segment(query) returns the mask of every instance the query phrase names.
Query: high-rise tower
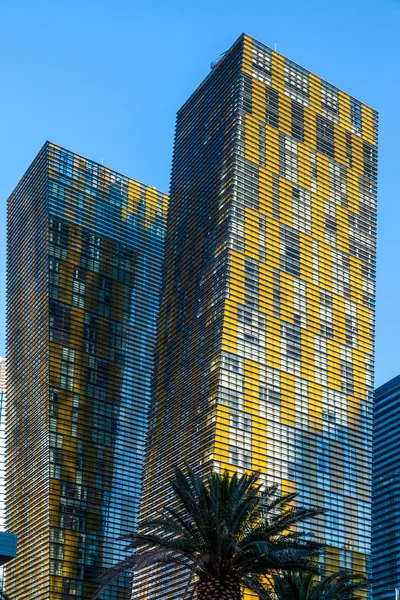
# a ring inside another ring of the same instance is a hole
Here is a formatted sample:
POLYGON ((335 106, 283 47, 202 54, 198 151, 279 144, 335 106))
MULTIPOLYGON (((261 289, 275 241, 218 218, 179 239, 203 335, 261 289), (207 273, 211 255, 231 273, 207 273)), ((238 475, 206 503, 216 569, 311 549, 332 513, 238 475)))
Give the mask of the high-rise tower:
MULTIPOLYGON (((5 358, 0 357, 0 532, 5 532, 5 453, 5 425, 6 421, 5 414, 6 388, 6 362, 5 358)), ((3 589, 4 579, 4 567, 0 567, 0 590, 3 589)))
POLYGON ((6 391, 6 362, 5 358, 0 357, 0 532, 5 530, 5 428, 6 418, 5 413, 6 391))
MULTIPOLYGON (((18 557, 7 569, 7 590, 11 597, 38 600, 89 599, 96 588, 95 582, 101 571, 123 557, 125 544, 116 538, 135 527, 142 480, 142 466, 153 360, 167 205, 167 195, 48 142, 36 158, 9 199, 8 214, 7 337, 7 524, 10 531, 19 535, 18 557)), ((130 577, 125 576, 107 590, 106 600, 126 599, 130 594, 130 577)))
MULTIPOLYGON (((370 477, 374 326, 377 150, 377 112, 250 37, 243 34, 218 62, 177 114, 163 289, 156 354, 155 395, 152 409, 142 516, 153 515, 165 499, 165 490, 174 465, 186 461, 197 469, 259 470, 265 483, 277 482, 283 492, 297 491, 299 504, 325 507, 325 515, 312 523, 312 534, 332 548, 324 564, 328 570, 343 567, 366 570, 370 547, 370 477)), ((133 598, 178 599, 182 577, 166 570, 147 574, 134 583, 133 598)))
POLYGON ((392 600, 397 598, 400 590, 400 440, 397 436, 400 416, 400 374, 375 390, 373 453, 372 554, 373 600, 392 600))

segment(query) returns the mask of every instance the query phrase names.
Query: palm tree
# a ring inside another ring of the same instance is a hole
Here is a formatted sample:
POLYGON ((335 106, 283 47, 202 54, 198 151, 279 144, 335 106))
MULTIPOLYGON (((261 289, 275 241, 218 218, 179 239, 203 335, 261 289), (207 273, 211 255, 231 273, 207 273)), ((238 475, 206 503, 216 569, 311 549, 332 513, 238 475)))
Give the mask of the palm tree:
POLYGON ((274 574, 272 587, 273 592, 265 592, 264 599, 267 600, 351 600, 362 595, 356 596, 356 592, 368 590, 369 583, 368 579, 362 575, 353 573, 351 571, 340 570, 327 577, 319 579, 317 575, 312 572, 282 573, 274 574))
POLYGON ((316 551, 316 545, 302 540, 299 534, 292 530, 295 525, 320 513, 318 508, 297 508, 290 505, 297 494, 276 495, 277 485, 263 491, 258 483, 259 473, 231 476, 228 472, 210 474, 203 480, 188 467, 186 473, 177 467, 171 484, 175 500, 173 506, 165 506, 160 517, 143 522, 139 533, 126 536, 133 554, 105 573, 100 579, 100 587, 94 598, 121 572, 131 569, 135 572, 156 564, 178 565, 189 571, 188 583, 183 597, 193 597, 195 589, 199 600, 212 600, 216 599, 241 600, 243 587, 252 590, 260 595, 264 593, 260 580, 262 576, 275 570, 298 571, 309 569, 316 571, 315 563, 312 559, 316 551))

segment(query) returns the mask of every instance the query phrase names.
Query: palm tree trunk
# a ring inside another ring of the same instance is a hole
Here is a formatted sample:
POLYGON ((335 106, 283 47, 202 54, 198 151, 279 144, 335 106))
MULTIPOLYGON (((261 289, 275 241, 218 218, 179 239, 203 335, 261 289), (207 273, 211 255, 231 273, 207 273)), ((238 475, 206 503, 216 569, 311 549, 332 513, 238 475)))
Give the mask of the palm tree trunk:
POLYGON ((222 580, 209 577, 204 577, 200 578, 196 588, 197 596, 198 600, 242 600, 242 590, 239 581, 235 578, 229 576, 222 580))

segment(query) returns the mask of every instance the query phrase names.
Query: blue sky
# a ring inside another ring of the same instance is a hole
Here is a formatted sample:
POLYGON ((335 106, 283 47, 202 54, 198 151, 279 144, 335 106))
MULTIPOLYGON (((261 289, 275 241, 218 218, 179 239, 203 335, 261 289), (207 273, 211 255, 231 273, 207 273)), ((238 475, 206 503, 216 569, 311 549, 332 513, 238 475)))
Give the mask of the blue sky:
POLYGON ((6 199, 43 143, 48 139, 130 176, 168 192, 175 113, 208 72, 210 62, 219 56, 244 31, 270 46, 276 42, 278 51, 380 111, 379 214, 376 383, 380 384, 400 373, 400 306, 400 246, 399 242, 400 194, 399 160, 400 132, 398 109, 400 94, 399 62, 400 58, 400 0, 337 0, 330 2, 319 0, 269 0, 246 2, 234 0, 170 1, 105 0, 31 1, 0 0, 0 133, 2 142, 0 146, 0 353, 4 355, 5 289, 5 231, 6 199))

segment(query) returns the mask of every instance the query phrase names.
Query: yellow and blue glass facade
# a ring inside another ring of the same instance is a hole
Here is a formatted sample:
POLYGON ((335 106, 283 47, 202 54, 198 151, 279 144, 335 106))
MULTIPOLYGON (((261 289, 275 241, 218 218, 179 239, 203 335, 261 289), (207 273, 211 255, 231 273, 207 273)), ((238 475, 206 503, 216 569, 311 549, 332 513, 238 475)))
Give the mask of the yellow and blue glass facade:
POLYGON ((400 375, 375 389, 373 448, 372 527, 372 558, 373 600, 392 600, 398 597, 400 586, 400 543, 399 539, 400 527, 400 463, 399 459, 400 445, 398 434, 398 426, 400 414, 400 375))
MULTIPOLYGON (((310 533, 330 547, 322 567, 327 573, 345 566, 362 572, 369 571, 370 543, 370 487, 374 341, 376 208, 377 182, 377 112, 245 34, 213 66, 210 73, 177 114, 163 288, 156 351, 155 385, 141 516, 151 516, 165 500, 166 486, 174 465, 186 462, 201 472, 222 469, 234 471, 260 470, 262 483, 278 483, 282 492, 297 491, 299 504, 324 507, 326 513, 307 526, 310 533)), ((146 574, 134 581, 133 598, 158 600, 181 597, 182 574, 165 570, 146 574)))
MULTIPOLYGON (((96 589, 96 580, 102 571, 125 556, 125 544, 117 539, 136 527, 142 480, 142 463, 145 441, 163 256, 168 197, 163 193, 53 144, 46 143, 10 197, 8 205, 7 345, 8 391, 7 420, 7 526, 19 539, 18 556, 7 569, 7 593, 14 598, 63 600, 71 597, 88 600, 96 589)), ((130 597, 131 581, 128 574, 115 582, 103 595, 104 600, 124 600, 130 597)))

